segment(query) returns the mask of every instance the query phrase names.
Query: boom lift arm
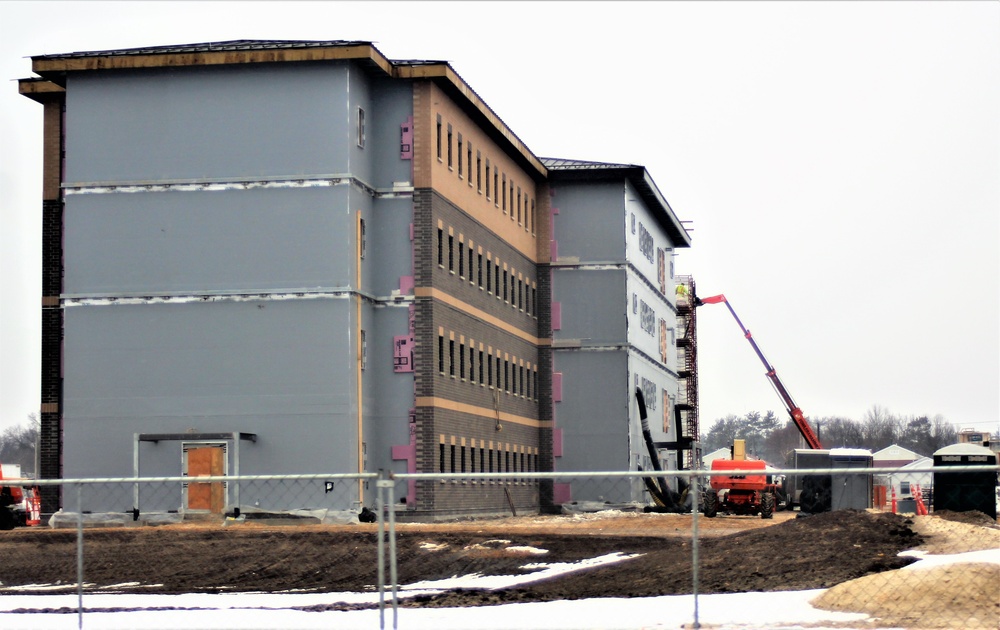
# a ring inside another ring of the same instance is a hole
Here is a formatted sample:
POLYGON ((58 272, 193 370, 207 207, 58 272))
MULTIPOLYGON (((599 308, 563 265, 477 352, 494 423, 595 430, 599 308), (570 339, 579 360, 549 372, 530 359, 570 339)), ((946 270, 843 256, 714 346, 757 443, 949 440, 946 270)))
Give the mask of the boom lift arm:
POLYGON ((766 375, 783 402, 790 416, 808 445, 812 449, 822 449, 820 441, 808 423, 801 409, 797 406, 777 375, 775 370, 767 361, 750 332, 745 327, 724 295, 720 294, 715 296, 700 299, 696 297, 694 303, 696 307, 705 304, 725 303, 730 312, 766 369, 766 375))

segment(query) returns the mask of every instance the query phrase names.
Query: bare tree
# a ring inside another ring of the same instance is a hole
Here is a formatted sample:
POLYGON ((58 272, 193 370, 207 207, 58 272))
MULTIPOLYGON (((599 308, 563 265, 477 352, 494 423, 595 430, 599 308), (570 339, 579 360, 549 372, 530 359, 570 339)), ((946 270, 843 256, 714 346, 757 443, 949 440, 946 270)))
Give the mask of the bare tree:
POLYGON ((17 425, 9 427, 0 434, 0 463, 20 465, 22 474, 29 475, 35 475, 35 453, 39 430, 39 422, 36 414, 32 413, 28 417, 26 425, 17 425))

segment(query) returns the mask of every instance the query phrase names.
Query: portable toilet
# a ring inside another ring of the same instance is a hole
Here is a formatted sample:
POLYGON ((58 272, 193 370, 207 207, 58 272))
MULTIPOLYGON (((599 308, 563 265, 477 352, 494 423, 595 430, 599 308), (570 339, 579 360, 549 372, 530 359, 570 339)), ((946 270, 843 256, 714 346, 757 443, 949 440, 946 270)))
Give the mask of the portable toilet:
MULTIPOLYGON (((933 503, 934 510, 949 510, 957 512, 980 511, 995 519, 997 518, 996 496, 998 476, 996 471, 971 472, 950 472, 934 471, 933 503)), ((934 467, 981 465, 997 465, 997 455, 988 448, 972 444, 955 444, 940 449, 933 454, 934 467)))
MULTIPOLYGON (((864 474, 856 473, 834 473, 831 477, 831 510, 851 509, 864 510, 873 506, 873 477, 871 473, 864 474)), ((832 469, 872 469, 873 455, 870 450, 854 448, 835 448, 829 450, 832 469)))

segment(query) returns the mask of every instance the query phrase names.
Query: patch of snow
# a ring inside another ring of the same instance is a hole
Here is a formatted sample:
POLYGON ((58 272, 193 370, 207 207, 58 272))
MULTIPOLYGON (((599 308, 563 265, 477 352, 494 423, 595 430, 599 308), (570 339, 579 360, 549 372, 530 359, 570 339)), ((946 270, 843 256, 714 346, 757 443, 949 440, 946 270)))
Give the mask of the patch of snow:
POLYGON ((931 555, 921 550, 909 550, 899 553, 899 557, 909 557, 918 558, 917 562, 908 565, 903 569, 910 570, 922 570, 945 565, 965 563, 983 563, 1000 564, 1000 549, 986 550, 944 555, 931 555))
POLYGON ((543 555, 549 553, 548 550, 529 546, 510 546, 506 548, 506 551, 513 553, 525 553, 535 555, 543 555))
POLYGON ((524 565, 520 568, 534 572, 524 575, 495 575, 487 576, 477 573, 437 580, 422 581, 400 587, 400 591, 439 591, 459 588, 468 589, 485 589, 492 590, 512 587, 590 568, 612 564, 639 556, 643 554, 624 554, 614 553, 570 563, 532 563, 524 565))

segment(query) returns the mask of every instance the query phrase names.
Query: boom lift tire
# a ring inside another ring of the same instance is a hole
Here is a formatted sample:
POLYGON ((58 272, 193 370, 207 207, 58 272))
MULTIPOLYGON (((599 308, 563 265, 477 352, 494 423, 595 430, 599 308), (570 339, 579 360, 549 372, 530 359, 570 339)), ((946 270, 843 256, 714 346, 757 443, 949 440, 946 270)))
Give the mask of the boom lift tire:
POLYGON ((17 524, 17 519, 14 513, 9 508, 0 506, 0 530, 11 530, 15 528, 17 524))
POLYGON ((775 507, 775 497, 773 493, 766 492, 761 495, 761 519, 772 519, 775 507))
POLYGON ((703 514, 708 518, 713 518, 717 515, 719 500, 717 492, 713 490, 710 490, 705 493, 703 514))

